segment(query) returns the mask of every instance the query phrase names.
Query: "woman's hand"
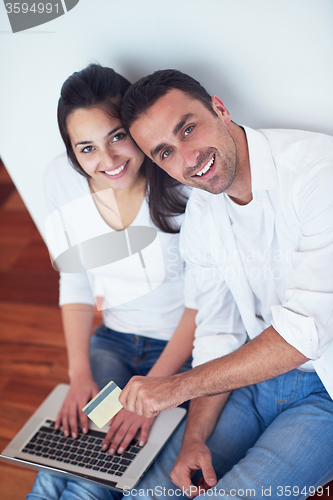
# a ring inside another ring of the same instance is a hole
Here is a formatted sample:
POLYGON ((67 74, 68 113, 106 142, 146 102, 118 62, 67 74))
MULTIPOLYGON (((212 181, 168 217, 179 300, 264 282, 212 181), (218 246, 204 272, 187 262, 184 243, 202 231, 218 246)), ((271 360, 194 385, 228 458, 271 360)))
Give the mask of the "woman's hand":
POLYGON ((78 422, 81 426, 83 433, 87 433, 89 428, 88 423, 88 418, 82 410, 83 407, 94 397, 98 394, 99 390, 98 386, 91 377, 87 378, 79 378, 72 382, 65 399, 59 412, 56 421, 55 428, 58 429, 62 426, 64 434, 66 437, 70 435, 75 439, 78 435, 78 422))
POLYGON ((110 421, 110 428, 103 442, 102 448, 105 452, 109 447, 109 453, 113 455, 116 451, 119 453, 123 453, 135 436, 138 430, 141 429, 139 441, 139 446, 143 446, 146 442, 148 437, 149 431, 154 420, 154 417, 148 418, 143 417, 124 409, 121 409, 110 421))

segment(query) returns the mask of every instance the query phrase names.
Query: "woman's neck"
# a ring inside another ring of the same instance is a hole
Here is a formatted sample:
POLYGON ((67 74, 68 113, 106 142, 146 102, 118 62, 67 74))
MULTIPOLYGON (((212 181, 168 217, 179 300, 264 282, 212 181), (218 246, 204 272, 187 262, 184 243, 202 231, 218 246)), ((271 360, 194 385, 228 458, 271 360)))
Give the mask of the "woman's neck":
POLYGON ((93 197, 96 206, 101 216, 109 226, 116 230, 120 230, 129 226, 135 219, 142 205, 146 191, 146 179, 141 175, 134 184, 123 190, 116 190, 105 184, 97 183, 89 180, 90 191, 93 197))

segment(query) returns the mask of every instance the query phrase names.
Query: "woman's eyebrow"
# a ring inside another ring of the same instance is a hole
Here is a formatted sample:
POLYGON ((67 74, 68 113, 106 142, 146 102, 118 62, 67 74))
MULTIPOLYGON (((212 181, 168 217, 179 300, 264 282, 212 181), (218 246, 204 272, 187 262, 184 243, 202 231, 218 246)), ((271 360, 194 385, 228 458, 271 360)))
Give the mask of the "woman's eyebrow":
POLYGON ((108 133, 105 137, 106 138, 110 137, 113 134, 119 130, 123 128, 123 125, 119 125, 116 127, 108 133))
MULTIPOLYGON (((124 127, 121 125, 122 126, 118 126, 110 131, 105 137, 105 139, 109 137, 120 129, 124 127)), ((93 143, 93 140, 90 140, 86 141, 81 141, 75 144, 75 147, 79 145, 87 145, 93 143)))

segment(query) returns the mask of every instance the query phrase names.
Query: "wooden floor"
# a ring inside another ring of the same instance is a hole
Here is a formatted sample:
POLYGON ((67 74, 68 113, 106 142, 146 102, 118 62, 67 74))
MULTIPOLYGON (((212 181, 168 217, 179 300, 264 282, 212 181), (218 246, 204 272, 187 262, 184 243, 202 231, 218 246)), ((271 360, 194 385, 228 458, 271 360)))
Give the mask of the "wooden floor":
MULTIPOLYGON (((66 354, 58 306, 58 274, 52 269, 47 249, 11 180, 0 160, 0 406, 0 450, 5 447, 52 389, 59 383, 67 383, 66 354)), ((32 487, 36 475, 33 471, 12 466, 0 462, 0 500, 23 500, 32 487)), ((333 483, 330 484, 330 498, 333 499, 333 483)), ((96 324, 100 320, 96 316, 96 324)))
MULTIPOLYGON (((49 255, 42 239, 2 163, 0 163, 0 451, 4 448, 53 388, 59 383, 68 383, 66 352, 58 305, 58 274, 51 266, 49 255)), ((30 470, 7 465, 0 461, 0 500, 23 500, 31 488, 36 474, 30 470)))
MULTIPOLYGON (((4 167, 0 163, 0 403, 0 449, 2 450, 57 383, 67 382, 66 357, 65 345, 57 302, 58 276, 51 266, 47 250, 30 216, 4 167)), ((36 474, 31 470, 10 466, 0 462, 0 497, 5 500, 24 499, 31 488, 36 474)))

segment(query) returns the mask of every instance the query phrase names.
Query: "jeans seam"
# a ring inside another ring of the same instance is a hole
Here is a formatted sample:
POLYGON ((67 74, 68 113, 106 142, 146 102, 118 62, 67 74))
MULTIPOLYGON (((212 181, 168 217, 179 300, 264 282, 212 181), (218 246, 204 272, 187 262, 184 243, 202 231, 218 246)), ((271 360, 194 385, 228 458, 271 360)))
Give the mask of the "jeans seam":
POLYGON ((278 398, 277 400, 278 404, 284 404, 293 402, 297 397, 299 391, 299 387, 300 383, 301 374, 299 371, 297 374, 295 385, 295 389, 294 393, 292 397, 288 399, 282 399, 278 398))

